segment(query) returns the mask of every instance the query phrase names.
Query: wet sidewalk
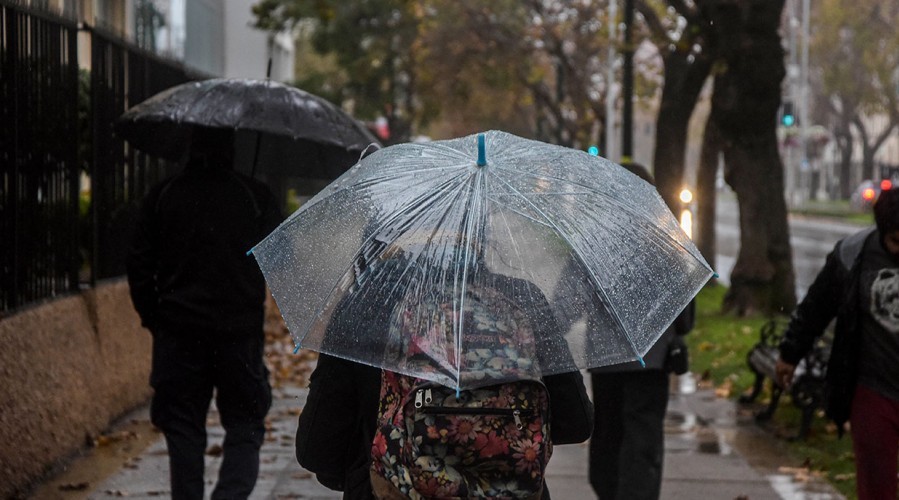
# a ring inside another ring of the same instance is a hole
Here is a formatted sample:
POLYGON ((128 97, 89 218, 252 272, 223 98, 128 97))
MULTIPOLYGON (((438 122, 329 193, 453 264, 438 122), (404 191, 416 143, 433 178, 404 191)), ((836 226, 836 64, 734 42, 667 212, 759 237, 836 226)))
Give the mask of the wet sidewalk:
MULTIPOLYGON (((785 445, 754 425, 749 414, 740 411, 733 401, 716 397, 713 390, 700 388, 689 374, 672 380, 672 393, 666 420, 666 450, 662 499, 825 500, 842 498, 825 483, 796 469, 785 468, 785 445)), ((41 486, 31 498, 72 500, 121 498, 152 499, 169 497, 167 457, 164 438, 149 423, 148 408, 142 408, 124 418, 109 434, 97 439, 98 446, 68 466, 66 471, 41 486)), ((267 436, 261 454, 261 471, 252 499, 338 499, 340 494, 320 486, 311 474, 299 467, 293 455, 297 418, 306 398, 305 380, 314 365, 307 354, 293 355, 288 341, 268 343, 266 359, 272 371, 274 402, 267 421, 267 436)), ((595 499, 587 478, 587 444, 556 446, 546 476, 553 499, 595 499)), ((209 415, 209 433, 206 463, 207 499, 217 474, 221 459, 221 444, 224 434, 214 407, 209 415)))

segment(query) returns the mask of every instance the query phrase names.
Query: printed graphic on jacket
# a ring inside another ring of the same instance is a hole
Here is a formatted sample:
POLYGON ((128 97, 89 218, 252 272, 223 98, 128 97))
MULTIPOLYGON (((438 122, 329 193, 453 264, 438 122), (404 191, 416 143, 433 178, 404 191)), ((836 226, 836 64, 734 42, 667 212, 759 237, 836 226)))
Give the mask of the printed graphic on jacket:
POLYGON ((871 314, 886 330, 894 334, 899 333, 899 269, 881 269, 873 282, 871 289, 871 314))
MULTIPOLYGON (((455 389, 422 379, 385 370, 382 379, 378 428, 372 445, 373 471, 410 498, 538 498, 543 488, 544 471, 553 451, 549 435, 549 403, 546 388, 540 381, 513 381, 460 391, 458 399, 455 389)), ((466 369, 475 380, 496 377, 503 372, 514 375, 518 369, 536 362, 532 329, 526 315, 510 302, 494 295, 493 290, 473 288, 462 309, 468 338, 462 351, 466 369)), ((397 308, 389 334, 397 349, 392 352, 408 362, 424 362, 427 356, 445 353, 446 364, 438 371, 455 379, 454 351, 451 347, 453 304, 442 302, 415 308, 403 306, 397 308), (426 328, 422 328, 423 315, 430 318, 426 328)))

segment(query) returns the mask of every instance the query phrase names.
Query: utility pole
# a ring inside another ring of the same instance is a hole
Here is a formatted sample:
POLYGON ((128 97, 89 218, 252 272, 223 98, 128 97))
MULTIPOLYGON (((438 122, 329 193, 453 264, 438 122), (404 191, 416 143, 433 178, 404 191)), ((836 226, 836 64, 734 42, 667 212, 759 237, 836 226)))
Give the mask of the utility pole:
MULTIPOLYGON (((797 18, 796 7, 797 0, 787 0, 787 17, 786 22, 789 29, 787 41, 788 45, 787 49, 789 57, 789 61, 787 65, 787 79, 785 92, 787 100, 794 103, 798 106, 802 106, 799 89, 800 72, 799 67, 799 22, 797 18)), ((802 197, 803 178, 801 170, 801 157, 797 159, 798 154, 795 147, 789 145, 785 150, 784 166, 785 170, 785 195, 789 207, 794 207, 798 205, 802 197)))
MULTIPOLYGON (((807 172, 810 179, 812 175, 808 152, 807 137, 810 116, 809 109, 809 70, 810 0, 802 0, 802 9, 801 13, 802 19, 802 47, 800 59, 800 127, 799 134, 800 164, 803 171, 807 172)), ((809 181, 809 198, 812 199, 816 198, 816 193, 810 191, 814 185, 809 181)), ((819 183, 824 179, 819 179, 819 183)))
POLYGON ((616 132, 615 119, 616 115, 615 111, 616 95, 614 83, 615 79, 615 69, 614 65, 616 52, 615 47, 615 43, 617 40, 617 0, 609 0, 609 36, 607 77, 606 106, 605 143, 606 143, 604 155, 609 160, 614 161, 617 150, 614 146, 615 142, 616 132))
POLYGON ((634 50, 633 41, 634 0, 625 0, 624 15, 625 33, 624 31, 623 52, 622 99, 622 130, 621 163, 629 163, 633 161, 633 88, 634 84, 633 63, 634 50))

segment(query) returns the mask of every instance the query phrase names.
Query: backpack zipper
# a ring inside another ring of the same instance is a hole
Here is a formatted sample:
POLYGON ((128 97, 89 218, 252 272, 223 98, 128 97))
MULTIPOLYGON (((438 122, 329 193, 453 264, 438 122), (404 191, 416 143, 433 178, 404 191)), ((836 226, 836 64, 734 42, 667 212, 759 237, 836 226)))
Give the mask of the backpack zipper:
POLYGON ((415 408, 420 409, 422 413, 429 414, 462 415, 468 414, 510 416, 514 419, 516 426, 520 431, 524 428, 521 416, 530 416, 534 414, 534 409, 500 408, 464 407, 428 406, 424 404, 432 402, 432 398, 431 389, 417 389, 415 399, 415 408))

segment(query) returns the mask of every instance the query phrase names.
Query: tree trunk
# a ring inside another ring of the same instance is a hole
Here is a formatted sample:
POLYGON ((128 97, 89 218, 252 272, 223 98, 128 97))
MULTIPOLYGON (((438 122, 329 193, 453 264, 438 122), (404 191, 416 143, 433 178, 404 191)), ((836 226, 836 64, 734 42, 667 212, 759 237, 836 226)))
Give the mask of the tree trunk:
POLYGON ((695 241, 699 250, 713 269, 716 269, 716 255, 717 251, 715 223, 716 219, 716 179, 721 152, 720 139, 714 115, 710 114, 705 125, 696 184, 697 221, 695 235, 695 241))
POLYGON ((849 199, 855 187, 851 185, 852 175, 852 159, 854 142, 848 127, 838 129, 835 135, 840 155, 839 173, 840 175, 840 195, 842 199, 849 199))
POLYGON ((787 313, 795 306, 795 288, 784 190, 783 167, 779 154, 775 128, 780 105, 781 83, 785 73, 783 50, 778 30, 784 0, 721 0, 714 8, 719 47, 727 66, 717 77, 721 79, 713 96, 713 112, 718 120, 726 166, 726 179, 737 194, 740 212, 741 246, 735 265, 730 277, 731 286, 725 298, 724 309, 743 314, 754 312, 787 313))
POLYGON ((862 143, 862 170, 868 179, 872 179, 876 184, 880 179, 879 165, 875 164, 874 158, 876 151, 874 148, 867 144, 862 143))
POLYGON ((664 83, 656 127, 656 142, 653 161, 654 176, 658 192, 673 211, 679 206, 678 195, 682 187, 685 168, 685 153, 690 120, 700 92, 709 73, 711 65, 708 57, 700 57, 688 63, 689 53, 671 52, 664 59, 664 83))

